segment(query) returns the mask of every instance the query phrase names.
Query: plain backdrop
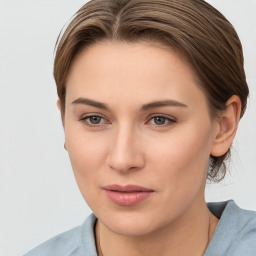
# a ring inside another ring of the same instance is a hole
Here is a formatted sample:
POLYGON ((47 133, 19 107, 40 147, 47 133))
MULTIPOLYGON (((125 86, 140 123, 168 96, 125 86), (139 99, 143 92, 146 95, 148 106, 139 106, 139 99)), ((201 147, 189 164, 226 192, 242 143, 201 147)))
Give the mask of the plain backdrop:
MULTIPOLYGON (((57 96, 52 73, 55 41, 61 28, 86 1, 78 0, 0 0, 0 256, 22 255, 28 250, 59 233, 81 224, 90 212, 77 187, 69 161, 67 153, 63 148, 64 136, 60 118, 56 105, 57 96)), ((217 185, 206 185, 206 201, 223 201, 232 198, 242 208, 256 210, 256 152, 255 148, 256 140, 256 24, 256 0, 208 0, 212 5, 216 7, 229 19, 236 29, 244 46, 245 68, 250 89, 250 96, 247 112, 241 121, 234 147, 230 173, 223 182, 217 185)))

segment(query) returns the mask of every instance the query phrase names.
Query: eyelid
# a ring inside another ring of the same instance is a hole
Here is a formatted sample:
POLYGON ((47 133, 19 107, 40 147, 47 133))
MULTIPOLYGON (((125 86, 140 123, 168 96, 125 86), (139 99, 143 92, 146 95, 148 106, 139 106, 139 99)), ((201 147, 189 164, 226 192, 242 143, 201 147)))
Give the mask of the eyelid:
POLYGON ((158 125, 154 124, 156 125, 153 124, 151 125, 159 128, 163 127, 170 126, 177 122, 177 119, 172 116, 167 115, 163 114, 153 114, 149 116, 147 123, 149 123, 153 118, 158 117, 164 118, 168 120, 169 122, 168 124, 158 125))
POLYGON ((83 115, 80 119, 79 117, 79 121, 81 121, 86 125, 90 127, 101 127, 105 125, 106 124, 110 124, 110 122, 101 114, 95 113, 91 113, 89 114, 83 115), (87 121, 90 117, 98 117, 105 120, 106 121, 108 122, 101 124, 93 124, 87 121))
MULTIPOLYGON (((170 126, 177 122, 177 120, 175 117, 168 115, 164 114, 160 114, 154 113, 156 114, 151 114, 147 119, 146 124, 148 124, 150 125, 158 128, 170 126), (150 122, 153 118, 157 118, 155 117, 160 117, 165 119, 168 121, 167 124, 158 124, 160 125, 154 124, 150 124, 150 122)), ((80 119, 79 117, 79 121, 81 121, 86 125, 90 127, 100 128, 101 127, 107 124, 111 124, 111 123, 104 115, 97 113, 91 113, 83 115, 80 119), (103 122, 105 123, 94 124, 87 121, 90 117, 98 117, 106 121, 103 122)))
POLYGON ((178 120, 174 117, 170 115, 166 114, 154 113, 155 114, 151 114, 148 118, 149 119, 151 119, 155 117, 161 117, 172 120, 172 121, 176 121, 178 120))

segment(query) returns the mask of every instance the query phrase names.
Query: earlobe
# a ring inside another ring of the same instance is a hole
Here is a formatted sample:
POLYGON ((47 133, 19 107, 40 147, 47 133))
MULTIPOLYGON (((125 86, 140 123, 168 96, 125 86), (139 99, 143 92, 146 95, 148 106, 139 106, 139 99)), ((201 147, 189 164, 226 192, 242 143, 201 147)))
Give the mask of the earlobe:
POLYGON ((236 134, 237 129, 240 118, 241 112, 241 103, 240 98, 236 95, 232 95, 234 96, 230 97, 226 104, 226 109, 223 111, 221 113, 217 120, 216 131, 214 135, 214 139, 211 150, 211 155, 217 157, 224 155, 227 152, 231 145, 236 134))
POLYGON ((61 103, 59 98, 57 101, 57 106, 60 111, 61 109, 61 103))

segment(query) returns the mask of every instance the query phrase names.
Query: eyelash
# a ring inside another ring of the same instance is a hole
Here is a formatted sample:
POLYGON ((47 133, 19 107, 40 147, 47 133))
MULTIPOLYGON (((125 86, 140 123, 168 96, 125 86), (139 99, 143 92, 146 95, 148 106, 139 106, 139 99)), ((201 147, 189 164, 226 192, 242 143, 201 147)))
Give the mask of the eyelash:
POLYGON ((95 124, 89 123, 88 119, 89 121, 89 119, 94 117, 101 118, 101 120, 103 119, 107 120, 103 117, 98 115, 88 115, 90 116, 86 116, 80 119, 80 121, 81 121, 86 125, 90 127, 93 127, 98 128, 103 126, 105 124, 95 124))
MULTIPOLYGON (((165 123, 161 125, 153 124, 149 124, 158 128, 167 127, 165 126, 170 126, 177 122, 177 120, 173 118, 168 117, 163 115, 155 115, 150 117, 149 121, 146 122, 148 123, 155 118, 163 118, 167 124, 165 123)), ((89 119, 94 117, 99 118, 102 120, 104 119, 107 120, 103 117, 98 115, 91 115, 81 118, 80 121, 81 121, 86 125, 90 127, 100 128, 101 127, 106 124, 93 124, 88 121, 89 119)))
POLYGON ((157 118, 163 118, 165 121, 165 123, 161 125, 153 124, 152 125, 158 128, 160 128, 173 125, 176 121, 177 123, 177 120, 173 118, 168 117, 163 115, 153 115, 155 116, 151 116, 148 122, 149 122, 154 119, 157 118))

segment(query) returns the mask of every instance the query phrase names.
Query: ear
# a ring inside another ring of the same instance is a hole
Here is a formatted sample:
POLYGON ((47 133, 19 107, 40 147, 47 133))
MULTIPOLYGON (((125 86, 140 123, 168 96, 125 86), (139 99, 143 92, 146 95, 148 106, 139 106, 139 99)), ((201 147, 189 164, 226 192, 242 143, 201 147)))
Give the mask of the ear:
POLYGON ((65 130, 64 122, 64 119, 63 114, 61 108, 61 102, 59 98, 57 101, 57 106, 61 114, 62 123, 65 130))
POLYGON ((57 101, 57 106, 60 112, 61 108, 61 103, 59 98, 57 101))
POLYGON ((241 112, 241 103, 240 98, 236 95, 232 95, 226 103, 226 108, 223 112, 222 110, 216 121, 216 128, 214 132, 214 139, 211 150, 211 155, 216 157, 223 156, 229 149, 231 145, 236 134, 237 129, 240 118, 241 112))

